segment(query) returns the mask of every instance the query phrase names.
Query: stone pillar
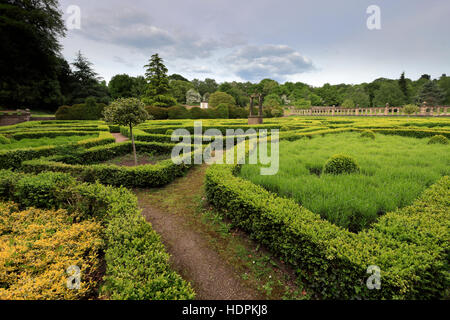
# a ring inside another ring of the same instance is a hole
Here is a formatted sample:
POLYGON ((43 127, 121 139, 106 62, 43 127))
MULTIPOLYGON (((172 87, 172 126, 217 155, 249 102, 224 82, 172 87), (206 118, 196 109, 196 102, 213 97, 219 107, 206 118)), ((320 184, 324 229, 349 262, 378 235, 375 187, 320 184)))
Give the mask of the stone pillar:
POLYGON ((389 115, 389 103, 386 103, 386 108, 385 106, 384 114, 385 116, 389 115))

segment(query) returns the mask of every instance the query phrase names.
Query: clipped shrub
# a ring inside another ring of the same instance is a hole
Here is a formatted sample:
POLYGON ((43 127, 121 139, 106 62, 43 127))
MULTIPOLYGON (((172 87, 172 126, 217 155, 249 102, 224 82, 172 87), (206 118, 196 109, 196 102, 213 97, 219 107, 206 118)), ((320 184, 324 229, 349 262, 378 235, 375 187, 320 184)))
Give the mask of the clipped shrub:
MULTIPOLYGON (((68 213, 87 218, 91 216, 101 219, 106 228, 102 232, 106 244, 105 249, 106 272, 101 292, 114 300, 178 300, 193 299, 195 295, 190 285, 171 269, 168 256, 159 236, 145 220, 142 216, 138 206, 136 196, 126 189, 109 187, 99 184, 72 183, 69 176, 66 184, 61 182, 65 179, 60 175, 61 179, 55 181, 57 186, 50 185, 42 190, 42 197, 50 199, 55 195, 53 190, 58 189, 59 193, 51 202, 43 203, 46 209, 52 209, 59 208, 66 209, 68 213)), ((18 189, 33 189, 35 185, 35 180, 43 175, 36 176, 0 170, 0 200, 14 200, 23 207, 22 199, 18 197, 12 198, 18 189), (4 189, 9 189, 9 193, 1 193, 4 189)), ((70 249, 78 251, 84 250, 84 257, 90 257, 87 247, 94 237, 79 237, 80 245, 69 242, 70 249)), ((71 258, 79 256, 73 251, 66 252, 71 258)), ((64 220, 68 223, 73 220, 66 216, 64 220)), ((65 272, 67 265, 58 267, 65 272)), ((82 291, 72 290, 72 294, 77 294, 82 291)), ((64 254, 64 247, 58 247, 54 251, 62 249, 64 254)), ((0 280, 4 273, 0 271, 0 280)), ((54 267, 58 266, 53 259, 54 267)))
POLYGON ((188 110, 184 107, 180 106, 175 106, 168 108, 168 118, 171 119, 188 119, 190 116, 190 114, 188 110))
POLYGON ((146 106, 145 108, 149 115, 154 116, 152 117, 156 120, 163 120, 168 119, 168 110, 167 108, 151 106, 146 106))
POLYGON ((0 145, 3 144, 9 144, 11 143, 10 139, 6 138, 5 136, 0 134, 0 145))
POLYGON ((365 130, 361 133, 360 137, 362 138, 366 138, 375 139, 375 133, 371 130, 365 130))
POLYGON ((335 154, 331 158, 327 160, 326 164, 324 166, 323 172, 327 174, 347 174, 359 172, 360 168, 356 161, 351 157, 347 155, 341 154, 335 154))
POLYGON ((428 142, 428 144, 442 144, 446 145, 449 144, 449 141, 445 136, 441 135, 434 135, 428 142))
POLYGON ((97 285, 94 275, 100 267, 99 250, 103 249, 102 228, 100 223, 92 221, 84 221, 73 224, 66 210, 43 210, 32 208, 20 212, 12 203, 4 204, 0 203, 0 228, 8 232, 0 232, 0 241, 3 253, 0 257, 0 280, 2 284, 0 288, 0 300, 62 300, 85 299, 91 298, 97 285), (67 287, 67 268, 73 264, 79 268, 82 275, 79 289, 74 290, 67 287))
POLYGON ((193 119, 203 119, 208 118, 208 116, 207 111, 204 110, 199 107, 194 107, 189 110, 190 114, 190 118, 193 119))
POLYGON ((168 129, 165 133, 166 135, 170 135, 171 136, 173 134, 174 130, 172 129, 168 129))

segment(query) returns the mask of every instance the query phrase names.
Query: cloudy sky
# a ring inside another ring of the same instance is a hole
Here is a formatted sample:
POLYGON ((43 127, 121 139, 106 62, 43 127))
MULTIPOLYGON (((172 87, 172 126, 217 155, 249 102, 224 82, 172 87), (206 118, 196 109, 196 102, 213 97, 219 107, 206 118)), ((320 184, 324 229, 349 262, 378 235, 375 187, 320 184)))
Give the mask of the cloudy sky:
POLYGON ((66 38, 62 39, 64 57, 71 62, 79 49, 95 66, 95 70, 107 81, 115 74, 126 73, 134 76, 144 74, 144 66, 152 54, 159 53, 165 61, 170 73, 178 73, 190 79, 214 78, 218 81, 248 81, 257 82, 267 77, 281 81, 301 81, 317 86, 327 83, 355 83, 368 82, 380 77, 397 78, 404 70, 409 78, 415 79, 425 73, 438 77, 443 73, 450 74, 450 0, 309 0, 107 0, 61 0, 60 4, 66 20, 71 16, 67 12, 70 5, 77 5, 81 10, 81 29, 68 30, 66 38), (370 15, 366 12, 369 5, 378 5, 381 11, 381 30, 368 30, 367 21, 370 15))

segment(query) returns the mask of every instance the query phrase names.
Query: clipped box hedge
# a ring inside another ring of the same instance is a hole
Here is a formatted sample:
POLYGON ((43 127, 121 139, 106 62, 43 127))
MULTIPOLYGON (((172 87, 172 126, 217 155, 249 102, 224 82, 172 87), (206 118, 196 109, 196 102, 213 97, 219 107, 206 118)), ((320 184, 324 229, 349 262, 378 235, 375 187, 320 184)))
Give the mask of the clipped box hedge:
MULTIPOLYGON (((142 165, 134 167, 127 167, 115 165, 99 164, 94 164, 109 160, 122 155, 128 154, 132 152, 132 146, 131 142, 125 142, 100 146, 85 150, 69 156, 56 156, 49 158, 36 159, 22 162, 21 169, 26 172, 38 173, 45 171, 52 171, 69 173, 86 182, 91 182, 98 181, 107 185, 133 187, 156 187, 165 185, 172 181, 176 178, 184 175, 192 165, 183 163, 177 164, 170 159, 161 161, 154 165, 142 165)), ((136 142, 136 148, 138 152, 151 152, 157 154, 166 154, 171 152, 174 144, 136 142)), ((194 155, 190 154, 186 157, 191 157, 194 155)))
POLYGON ((170 268, 169 257, 159 236, 145 220, 142 216, 138 208, 136 196, 124 188, 116 188, 95 184, 78 183, 70 176, 65 174, 49 172, 36 175, 30 175, 0 169, 0 199, 4 201, 13 201, 24 207, 30 206, 45 209, 65 209, 82 219, 91 218, 99 219, 105 225, 104 236, 106 243, 105 257, 106 267, 105 281, 101 289, 102 294, 110 299, 155 300, 194 299, 194 293, 190 285, 170 268))
POLYGON ((450 218, 450 179, 446 176, 429 189, 413 205, 385 215, 370 229, 354 234, 323 219, 318 215, 300 206, 293 200, 280 197, 249 181, 236 177, 239 166, 229 165, 214 165, 208 169, 206 177, 206 192, 208 200, 216 207, 222 209, 229 218, 239 227, 250 233, 252 237, 269 248, 296 268, 301 279, 324 298, 353 299, 357 298, 380 299, 424 299, 449 298, 449 280, 448 255, 450 248, 449 224, 450 218), (381 290, 370 290, 366 288, 367 269, 371 264, 381 268, 381 290))
POLYGON ((105 144, 109 144, 115 141, 115 140, 109 132, 100 132, 98 138, 93 138, 80 141, 74 144, 65 145, 59 146, 47 146, 32 148, 26 148, 11 150, 0 150, 0 169, 16 169, 20 167, 23 161, 34 159, 42 157, 46 157, 57 154, 69 146, 69 148, 89 148, 105 144))
MULTIPOLYGON (((450 250, 450 178, 446 176, 442 178, 410 206, 382 216, 371 228, 356 234, 335 225, 321 218, 319 214, 314 213, 301 206, 292 199, 283 198, 249 181, 236 176, 240 170, 240 165, 214 165, 207 169, 205 188, 208 200, 219 209, 239 227, 248 232, 253 238, 269 248, 284 260, 295 267, 301 280, 322 298, 345 299, 425 299, 450 298, 450 272, 448 264, 448 257, 450 250), (381 290, 369 290, 366 285, 366 281, 370 275, 366 271, 371 264, 381 268, 381 290)), ((282 137, 289 140, 319 134, 335 133, 355 130, 346 129, 320 130, 313 133, 296 133, 282 137)))

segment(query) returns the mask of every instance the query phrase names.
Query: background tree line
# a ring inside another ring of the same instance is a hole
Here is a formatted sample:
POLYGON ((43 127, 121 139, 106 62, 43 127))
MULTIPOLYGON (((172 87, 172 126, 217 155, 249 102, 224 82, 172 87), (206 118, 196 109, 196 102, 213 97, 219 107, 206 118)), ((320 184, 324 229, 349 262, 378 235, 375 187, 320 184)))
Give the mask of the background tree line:
POLYGON ((428 105, 450 104, 450 78, 444 74, 438 79, 432 79, 426 73, 416 80, 407 79, 404 73, 397 79, 379 78, 370 83, 364 83, 355 85, 343 84, 332 85, 327 83, 319 87, 314 87, 302 82, 290 82, 280 83, 271 79, 264 79, 258 83, 232 81, 220 83, 210 78, 189 80, 178 74, 169 75, 162 59, 157 53, 151 57, 143 75, 135 77, 124 74, 115 75, 107 84, 95 71, 91 62, 79 51, 73 62, 67 62, 61 54, 61 47, 57 39, 64 36, 66 31, 57 0, 11 0, 0 2, 0 39, 2 46, 0 53, 0 106, 10 109, 25 108, 54 111, 60 106, 70 106, 77 105, 79 114, 84 113, 80 105, 89 108, 98 104, 105 105, 118 98, 139 98, 145 105, 160 108, 167 108, 184 105, 196 106, 203 102, 209 102, 212 107, 245 108, 249 103, 249 96, 254 93, 261 93, 264 97, 264 105, 273 116, 278 115, 283 106, 294 106, 298 108, 308 108, 312 106, 372 107, 383 107, 387 102, 394 107, 409 104, 419 104, 426 101, 428 105))

